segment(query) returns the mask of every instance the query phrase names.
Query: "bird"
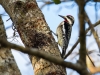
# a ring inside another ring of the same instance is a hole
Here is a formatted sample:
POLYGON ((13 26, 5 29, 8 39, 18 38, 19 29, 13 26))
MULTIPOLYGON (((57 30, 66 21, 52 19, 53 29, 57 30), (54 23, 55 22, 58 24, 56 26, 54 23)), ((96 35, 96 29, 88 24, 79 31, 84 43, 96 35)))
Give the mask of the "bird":
POLYGON ((69 41, 71 36, 72 28, 72 27, 74 23, 74 17, 70 15, 65 16, 59 15, 60 17, 64 19, 65 20, 61 22, 58 26, 56 30, 56 33, 55 33, 57 37, 59 46, 60 46, 62 50, 61 56, 63 59, 66 53, 66 49, 68 48, 69 41))

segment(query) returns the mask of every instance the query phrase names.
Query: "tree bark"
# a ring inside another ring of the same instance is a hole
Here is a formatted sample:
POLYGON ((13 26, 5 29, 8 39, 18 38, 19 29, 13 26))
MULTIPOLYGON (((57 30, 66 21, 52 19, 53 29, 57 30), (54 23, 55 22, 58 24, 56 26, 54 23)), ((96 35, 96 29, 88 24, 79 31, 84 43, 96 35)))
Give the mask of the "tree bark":
POLYGON ((79 9, 79 14, 78 14, 80 26, 79 25, 80 29, 79 33, 80 35, 79 34, 80 39, 79 37, 80 44, 79 57, 79 61, 82 66, 83 64, 85 69, 86 67, 86 41, 85 28, 85 16, 84 12, 85 12, 84 8, 86 3, 85 0, 81 1, 80 0, 76 0, 77 5, 78 3, 79 9))
MULTIPOLYGON (((38 48, 39 50, 52 55, 52 56, 56 56, 60 58, 61 58, 60 53, 60 52, 56 43, 50 31, 50 29, 47 24, 41 11, 37 5, 36 1, 34 0, 23 0, 25 1, 21 0, 20 1, 18 0, 1 0, 1 2, 0 2, 10 16, 12 20, 15 24, 15 26, 26 48, 27 47, 34 48, 38 48)), ((32 63, 34 70, 35 75, 66 75, 66 72, 65 67, 63 67, 59 65, 57 65, 44 59, 34 56, 32 56, 32 63)))
MULTIPOLYGON (((1 44, 0 46, 0 75, 21 75, 21 74, 18 68, 13 56, 12 55, 10 48, 4 48, 1 44)), ((7 40, 5 31, 2 19, 1 18, 0 16, 0 38, 4 38, 2 39, 7 40)))

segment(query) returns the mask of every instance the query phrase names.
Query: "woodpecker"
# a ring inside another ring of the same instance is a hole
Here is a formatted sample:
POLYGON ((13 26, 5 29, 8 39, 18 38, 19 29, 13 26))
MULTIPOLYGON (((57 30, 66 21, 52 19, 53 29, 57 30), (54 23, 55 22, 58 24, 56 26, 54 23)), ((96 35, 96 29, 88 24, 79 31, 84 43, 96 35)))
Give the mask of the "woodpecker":
POLYGON ((68 46, 71 35, 72 27, 74 23, 74 17, 70 15, 65 16, 59 15, 60 17, 64 19, 65 20, 61 22, 57 28, 56 33, 58 39, 58 43, 62 50, 61 57, 64 58, 66 51, 66 50, 68 46))

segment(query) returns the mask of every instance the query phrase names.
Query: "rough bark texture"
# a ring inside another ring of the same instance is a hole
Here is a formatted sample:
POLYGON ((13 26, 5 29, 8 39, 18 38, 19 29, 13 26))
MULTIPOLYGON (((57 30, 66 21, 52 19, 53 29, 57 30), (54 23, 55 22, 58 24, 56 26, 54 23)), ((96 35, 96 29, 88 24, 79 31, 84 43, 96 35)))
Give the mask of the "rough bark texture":
MULTIPOLYGON (((5 48, 0 45, 0 75, 21 75, 19 70, 17 66, 13 56, 12 55, 11 50, 9 48, 5 48)), ((3 39, 7 40, 5 31, 1 17, 0 18, 0 38, 5 38, 3 39)))
MULTIPOLYGON (((59 49, 58 48, 57 44, 56 44, 54 39, 47 24, 41 11, 38 7, 35 0, 27 0, 23 2, 24 1, 14 0, 2 0, 1 3, 8 13, 15 24, 16 26, 16 28, 23 42, 26 47, 37 48, 41 51, 45 52, 54 56, 56 56, 60 58, 61 58, 59 49)), ((33 56, 32 57, 32 63, 34 70, 35 75, 66 75, 66 72, 64 67, 60 66, 48 61, 41 58, 40 58, 33 56)))

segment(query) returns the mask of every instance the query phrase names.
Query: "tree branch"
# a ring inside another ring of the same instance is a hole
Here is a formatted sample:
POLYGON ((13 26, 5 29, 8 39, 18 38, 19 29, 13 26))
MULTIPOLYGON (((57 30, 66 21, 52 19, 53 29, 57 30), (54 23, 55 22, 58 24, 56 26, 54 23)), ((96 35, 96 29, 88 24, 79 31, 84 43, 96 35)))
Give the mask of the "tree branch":
MULTIPOLYGON (((15 61, 11 51, 11 48, 5 48, 0 42, 0 75, 7 75, 5 74, 12 75, 21 75, 21 74, 15 61)), ((0 15, 0 38, 2 38, 7 41, 7 37, 5 27, 4 29, 4 24, 2 19, 0 15)))
MULTIPOLYGON (((94 31, 93 25, 90 20, 87 14, 86 13, 85 11, 86 21, 91 29, 92 32, 95 40, 98 46, 99 50, 100 53, 100 44, 99 37, 95 30, 94 31)), ((98 22, 100 22, 99 20, 98 22)))
MULTIPOLYGON (((83 73, 83 70, 81 69, 83 69, 80 65, 71 63, 72 62, 66 62, 62 60, 64 59, 59 58, 55 56, 55 57, 50 54, 40 51, 36 48, 30 48, 32 49, 28 48, 25 48, 21 46, 14 44, 11 43, 5 40, 0 38, 0 41, 1 45, 5 47, 14 49, 20 51, 24 53, 27 53, 31 55, 34 55, 38 57, 43 58, 49 61, 54 63, 65 67, 70 68, 77 71, 79 73, 83 73)), ((91 75, 86 71, 85 71, 87 75, 91 75)))
POLYGON ((85 13, 84 15, 85 10, 84 9, 86 2, 86 0, 80 1, 81 0, 76 0, 77 5, 78 3, 79 9, 78 17, 79 19, 79 28, 80 26, 79 30, 80 28, 79 35, 80 46, 79 53, 79 58, 78 63, 80 63, 80 65, 84 67, 86 69, 87 68, 86 65, 86 42, 85 29, 85 21, 84 23, 85 17, 84 18, 85 13))
MULTIPOLYGON (((59 64, 63 66, 64 66, 68 67, 64 64, 61 63, 66 63, 66 62, 59 58, 52 56, 49 54, 44 53, 40 51, 36 48, 31 49, 29 48, 24 48, 24 47, 13 44, 2 39, 0 39, 0 43, 5 47, 6 47, 18 50, 18 51, 22 51, 22 52, 26 53, 40 57, 41 57, 48 60, 53 62, 57 64, 59 64), (56 60, 56 61, 55 62, 55 60, 56 60)), ((67 64, 71 64, 72 65, 71 63, 67 63, 67 64)))
POLYGON ((72 52, 78 44, 79 43, 79 39, 78 39, 71 49, 70 49, 68 53, 66 54, 64 59, 66 59, 72 52))

